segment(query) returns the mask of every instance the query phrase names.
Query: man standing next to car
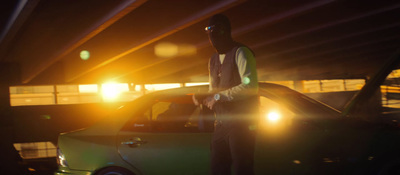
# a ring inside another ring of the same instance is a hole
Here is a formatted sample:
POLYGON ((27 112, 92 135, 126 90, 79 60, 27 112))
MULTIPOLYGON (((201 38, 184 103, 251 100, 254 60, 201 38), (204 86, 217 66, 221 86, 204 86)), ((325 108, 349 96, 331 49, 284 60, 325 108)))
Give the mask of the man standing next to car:
POLYGON ((253 52, 245 45, 235 42, 232 38, 230 20, 224 15, 218 14, 211 17, 209 21, 209 25, 205 29, 208 34, 209 40, 217 53, 212 56, 209 62, 209 75, 210 87, 209 91, 212 95, 208 96, 202 103, 215 112, 215 127, 211 145, 211 170, 213 175, 223 175, 230 174, 231 166, 236 175, 250 175, 254 174, 253 166, 254 160, 255 137, 256 131, 256 124, 258 117, 258 82, 256 68, 256 64, 253 52))

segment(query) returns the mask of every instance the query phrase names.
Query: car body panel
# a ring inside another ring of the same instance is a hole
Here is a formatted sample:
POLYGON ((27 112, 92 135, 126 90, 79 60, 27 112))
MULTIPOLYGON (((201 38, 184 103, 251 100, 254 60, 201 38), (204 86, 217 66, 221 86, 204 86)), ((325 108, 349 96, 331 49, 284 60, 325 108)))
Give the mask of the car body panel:
MULTIPOLYGON (((83 130, 61 135, 59 138, 58 148, 62 150, 66 160, 75 160, 73 161, 68 161, 68 168, 61 169, 59 172, 80 173, 84 174, 87 172, 93 172, 97 171, 101 167, 116 166, 114 165, 123 166, 128 168, 130 167, 125 161, 121 160, 120 155, 116 147, 116 135, 109 134, 105 135, 100 134, 96 134, 92 132, 94 130, 83 130)), ((136 171, 134 168, 130 168, 131 171, 136 171)), ((108 129, 103 129, 106 131, 108 129)))
POLYGON ((141 138, 145 143, 138 146, 131 146, 120 144, 118 147, 120 153, 125 161, 129 162, 134 167, 141 170, 143 174, 149 175, 166 174, 198 174, 200 175, 205 174, 209 174, 209 169, 210 161, 209 163, 210 147, 211 133, 160 133, 156 134, 148 133, 137 133, 124 131, 119 134, 118 142, 130 141, 133 138, 141 138))

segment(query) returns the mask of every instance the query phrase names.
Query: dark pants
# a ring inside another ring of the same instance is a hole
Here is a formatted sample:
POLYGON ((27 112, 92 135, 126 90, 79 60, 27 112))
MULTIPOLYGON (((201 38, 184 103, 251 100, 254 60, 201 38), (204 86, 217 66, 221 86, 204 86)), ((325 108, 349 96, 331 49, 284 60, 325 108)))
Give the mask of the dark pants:
POLYGON ((253 165, 254 159, 255 137, 255 130, 250 127, 251 122, 239 121, 216 121, 214 134, 213 135, 211 146, 211 170, 213 175, 231 175, 231 165, 235 175, 254 175, 253 165))

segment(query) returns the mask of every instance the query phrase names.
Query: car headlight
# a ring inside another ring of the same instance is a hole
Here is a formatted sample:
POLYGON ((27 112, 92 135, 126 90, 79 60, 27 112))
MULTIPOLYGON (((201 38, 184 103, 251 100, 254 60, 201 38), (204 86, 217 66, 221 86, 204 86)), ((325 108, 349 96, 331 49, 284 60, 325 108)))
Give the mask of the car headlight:
POLYGON ((62 152, 60 148, 57 148, 57 161, 60 166, 64 167, 68 167, 68 164, 63 153, 62 152))

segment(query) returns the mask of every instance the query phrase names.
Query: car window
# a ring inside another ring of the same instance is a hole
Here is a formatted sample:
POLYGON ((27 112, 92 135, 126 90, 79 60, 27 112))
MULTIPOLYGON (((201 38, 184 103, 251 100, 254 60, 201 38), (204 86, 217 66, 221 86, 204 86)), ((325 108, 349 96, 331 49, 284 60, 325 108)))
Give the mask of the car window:
POLYGON ((382 113, 378 116, 380 116, 380 121, 386 124, 391 125, 396 127, 400 127, 400 94, 400 69, 396 69, 391 72, 386 78, 384 82, 381 86, 380 88, 381 100, 379 105, 382 107, 382 113))
POLYGON ((261 117, 261 122, 269 123, 270 124, 274 124, 287 125, 285 126, 290 125, 290 121, 292 120, 295 115, 296 114, 282 105, 265 97, 260 97, 260 111, 262 116, 261 117))
POLYGON ((381 86, 382 102, 383 107, 387 108, 396 109, 400 109, 400 71, 398 68, 397 70, 393 70, 387 77, 383 85, 381 86))
POLYGON ((261 113, 260 122, 260 126, 262 131, 273 134, 282 133, 289 131, 300 130, 311 130, 321 128, 317 124, 313 123, 311 119, 305 114, 298 111, 291 110, 291 109, 278 102, 262 96, 260 98, 260 115, 261 113))
POLYGON ((151 122, 151 111, 149 110, 141 110, 141 112, 134 113, 131 117, 130 119, 124 126, 121 130, 125 131, 142 132, 150 132, 152 127, 151 122))
POLYGON ((152 131, 159 132, 194 132, 198 131, 198 122, 197 120, 200 113, 200 108, 192 104, 180 104, 172 102, 158 102, 153 105, 152 109, 152 122, 154 126, 152 131))
MULTIPOLYGON (((152 104, 147 106, 143 111, 133 115, 130 121, 129 120, 122 130, 126 130, 138 132, 168 133, 171 132, 189 132, 187 133, 196 132, 212 132, 213 128, 213 120, 214 116, 212 111, 204 109, 200 106, 196 106, 190 101, 186 100, 182 101, 182 98, 174 98, 170 99, 156 99, 152 104)), ((185 98, 191 98, 188 94, 182 97, 185 98)))

